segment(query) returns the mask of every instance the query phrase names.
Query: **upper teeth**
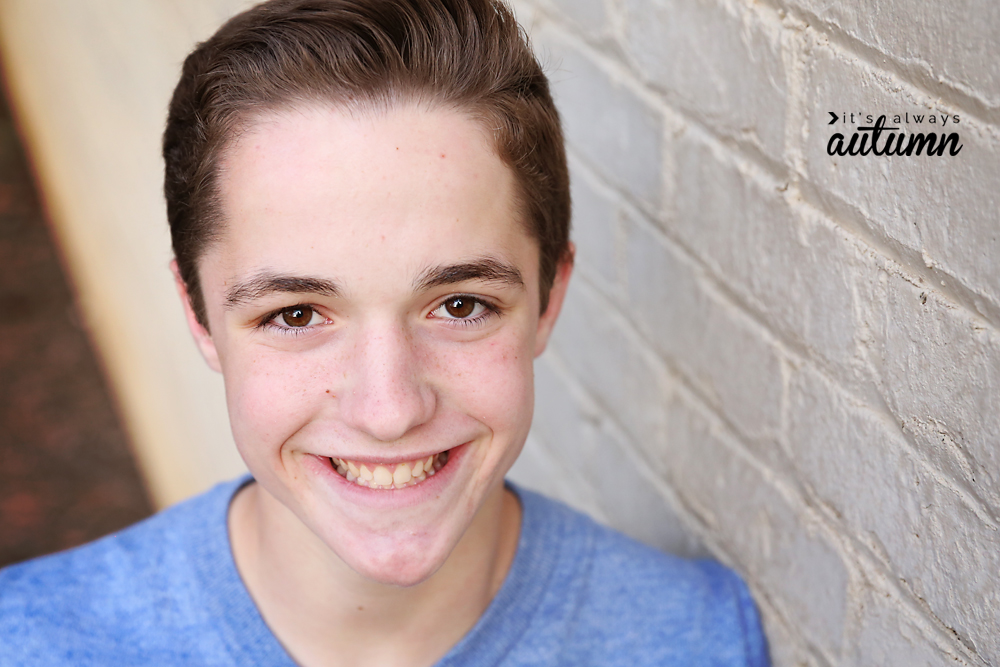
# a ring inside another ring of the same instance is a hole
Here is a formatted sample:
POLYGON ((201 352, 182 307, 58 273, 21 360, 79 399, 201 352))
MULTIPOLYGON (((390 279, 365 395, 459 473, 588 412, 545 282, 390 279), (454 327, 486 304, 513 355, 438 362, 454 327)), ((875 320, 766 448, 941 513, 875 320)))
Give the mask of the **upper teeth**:
POLYGON ((384 465, 353 461, 337 458, 331 459, 339 474, 362 486, 385 489, 411 486, 420 482, 433 475, 448 461, 448 451, 423 458, 391 465, 384 465))

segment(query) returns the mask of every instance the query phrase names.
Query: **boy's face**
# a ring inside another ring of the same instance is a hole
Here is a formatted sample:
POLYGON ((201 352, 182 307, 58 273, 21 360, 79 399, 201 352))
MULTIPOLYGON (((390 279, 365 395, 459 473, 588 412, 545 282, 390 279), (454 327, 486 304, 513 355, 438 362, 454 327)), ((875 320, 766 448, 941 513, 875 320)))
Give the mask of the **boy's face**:
POLYGON ((561 268, 546 314, 539 315, 539 253, 516 212, 514 176, 494 153, 480 125, 455 112, 404 107, 371 117, 355 117, 327 108, 310 106, 264 117, 239 139, 223 161, 219 187, 226 225, 199 265, 211 335, 189 318, 208 363, 224 374, 231 423, 238 448, 269 502, 279 501, 356 572, 379 582, 407 585, 424 580, 442 565, 488 498, 494 496, 525 441, 533 410, 533 359, 542 352, 561 303, 570 266, 561 268))

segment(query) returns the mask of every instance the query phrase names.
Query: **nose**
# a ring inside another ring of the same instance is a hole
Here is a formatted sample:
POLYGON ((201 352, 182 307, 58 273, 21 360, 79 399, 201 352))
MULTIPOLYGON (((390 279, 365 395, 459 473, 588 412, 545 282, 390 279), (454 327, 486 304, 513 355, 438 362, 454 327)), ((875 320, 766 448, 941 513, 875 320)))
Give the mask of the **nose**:
POLYGON ((430 419, 435 409, 435 396, 430 385, 423 380, 418 350, 404 328, 397 325, 384 325, 359 331, 353 350, 339 401, 341 417, 347 425, 381 442, 393 442, 430 419))

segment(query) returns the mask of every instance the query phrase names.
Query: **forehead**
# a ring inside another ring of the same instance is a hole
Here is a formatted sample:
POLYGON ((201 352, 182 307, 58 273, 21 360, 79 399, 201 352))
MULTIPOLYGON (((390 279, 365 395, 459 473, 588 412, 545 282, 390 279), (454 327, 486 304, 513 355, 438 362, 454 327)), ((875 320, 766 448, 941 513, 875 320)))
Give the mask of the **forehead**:
MULTIPOLYGON (((331 107, 311 105, 260 116, 230 147, 220 164, 219 189, 224 224, 218 251, 205 254, 230 264, 230 271, 258 268, 291 271, 328 269, 334 257, 340 266, 347 255, 415 272, 441 261, 441 255, 525 255, 526 241, 532 256, 537 257, 536 243, 529 238, 519 212, 513 173, 494 152, 491 138, 480 123, 457 111, 406 106, 372 114, 354 114, 331 107)), ((511 262, 524 257, 506 257, 511 262)))

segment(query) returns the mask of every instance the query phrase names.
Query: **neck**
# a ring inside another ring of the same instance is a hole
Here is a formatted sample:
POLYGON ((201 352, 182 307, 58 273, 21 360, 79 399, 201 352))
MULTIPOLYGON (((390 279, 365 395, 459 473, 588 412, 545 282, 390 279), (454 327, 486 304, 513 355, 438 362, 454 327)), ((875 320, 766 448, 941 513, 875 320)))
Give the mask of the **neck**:
POLYGON ((439 570, 419 584, 405 588, 382 584, 362 577, 343 562, 287 508, 256 483, 246 487, 234 498, 229 515, 229 532, 236 566, 266 623, 293 658, 301 665, 367 665, 422 666, 434 664, 474 626, 501 586, 513 560, 520 531, 520 506, 514 495, 499 485, 489 494, 459 543, 439 570))

